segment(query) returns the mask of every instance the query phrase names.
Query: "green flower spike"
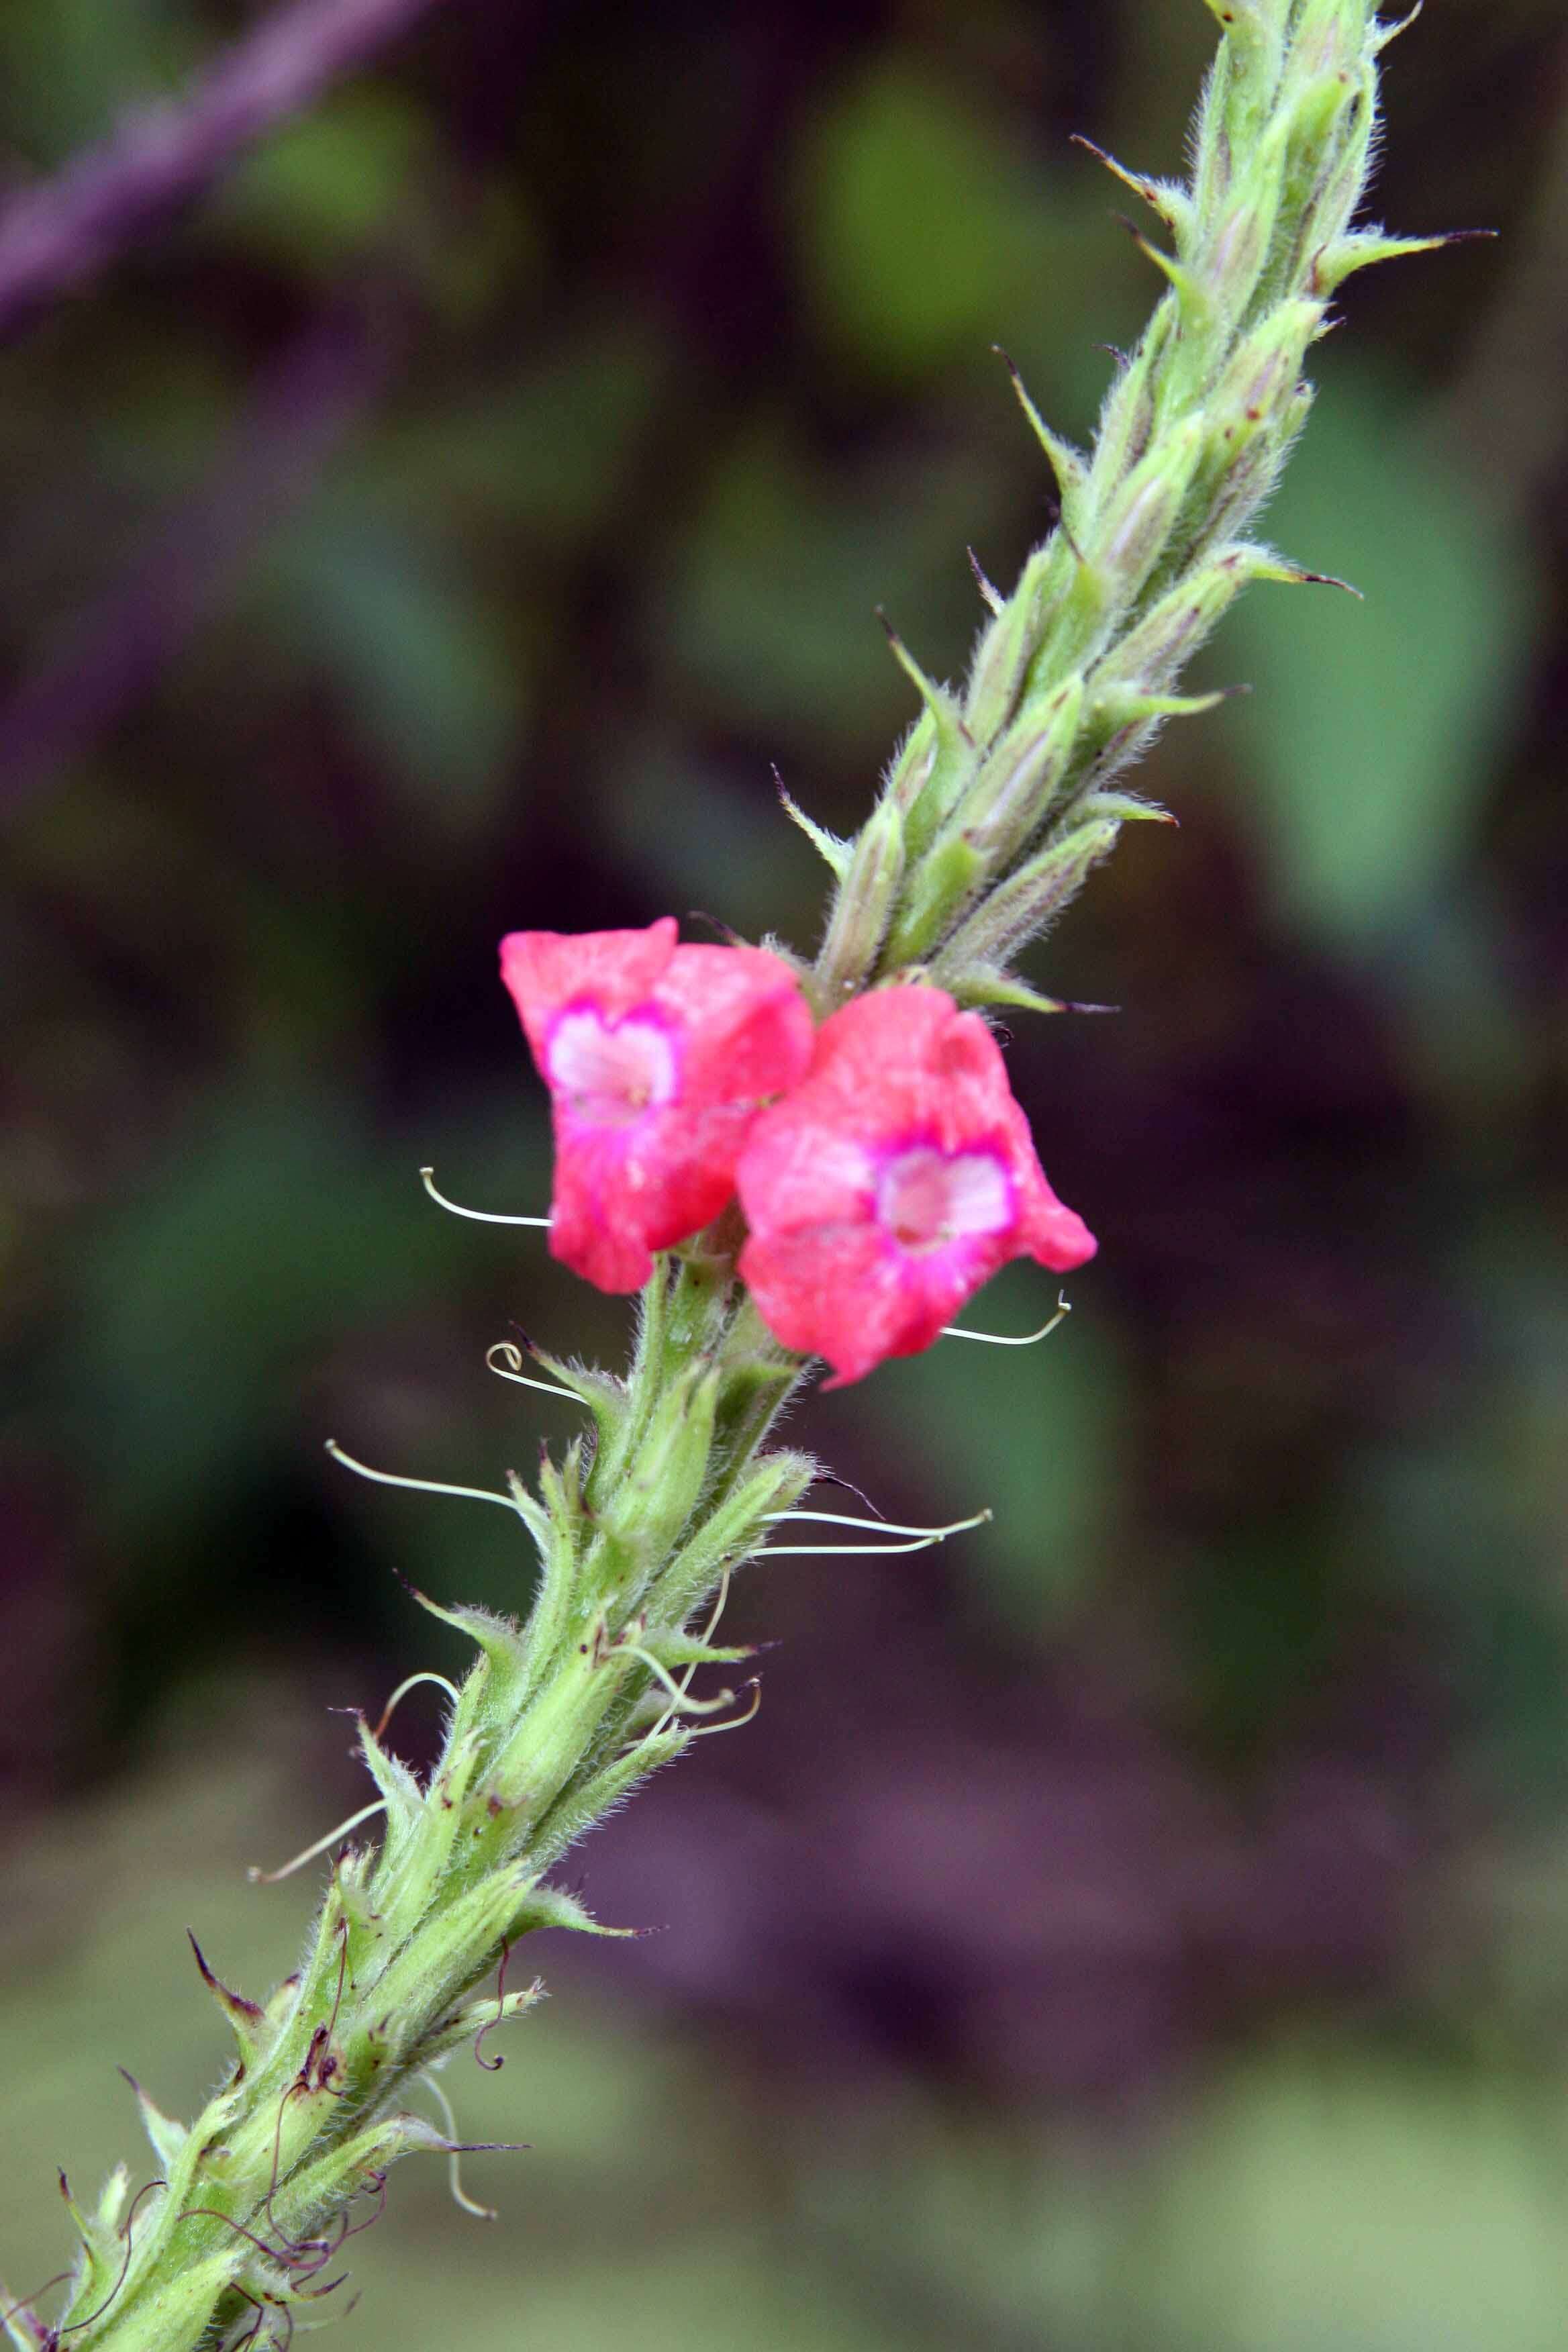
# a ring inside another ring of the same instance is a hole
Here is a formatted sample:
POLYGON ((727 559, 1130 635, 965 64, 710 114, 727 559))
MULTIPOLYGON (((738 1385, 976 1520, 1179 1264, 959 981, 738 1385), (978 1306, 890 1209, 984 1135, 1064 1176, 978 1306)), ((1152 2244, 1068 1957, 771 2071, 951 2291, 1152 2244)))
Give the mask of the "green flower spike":
MULTIPOLYGON (((544 1877, 570 1844, 707 1729, 716 1698, 692 1695, 693 1671, 741 1659, 713 1640, 732 1574, 777 1541, 800 1506, 816 1466, 765 1441, 808 1367, 773 1340, 734 1278, 740 1235, 724 1217, 698 1242, 659 1262, 642 1296, 636 1355, 625 1380, 505 1343, 489 1360, 498 1375, 583 1405, 591 1423, 529 1487, 450 1488, 345 1464, 392 1484, 500 1505, 528 1540, 518 1580, 535 1595, 525 1623, 472 1610, 436 1611, 475 1645, 437 1765, 423 1783, 362 1723, 361 1748, 375 1799, 290 1867, 331 1849, 331 1876, 305 1962, 264 2004, 232 1991, 195 1956, 236 2043, 229 2077, 187 2128, 133 2086, 159 2171, 134 2199, 118 2170, 91 2211, 66 2197, 80 2249, 57 2321, 9 2305, 3 2325, 21 2352, 186 2352, 286 2344, 338 2283, 340 2248, 380 2215, 389 2168, 409 2152, 453 2153, 453 2132, 416 2110, 444 2054, 486 2042, 540 1998, 537 1980, 508 1987, 516 1946, 539 1929, 608 1934, 544 1877)), ((1163 287, 1146 334, 1111 383, 1092 453, 1072 450, 1016 389, 1055 481, 1060 520, 1005 598, 975 570, 987 618, 963 688, 933 682, 891 631, 891 645, 923 705, 859 838, 840 843, 784 799, 831 866, 837 884, 816 969, 802 976, 821 1013, 899 972, 923 973, 964 1003, 1055 1007, 1013 971, 1014 960, 1074 897, 1126 824, 1164 815, 1116 783, 1167 722, 1213 707, 1177 689, 1183 667, 1250 580, 1317 581, 1250 536, 1310 404, 1302 371, 1336 289, 1354 269, 1442 243, 1355 226, 1377 121, 1378 58, 1403 26, 1381 23, 1366 0, 1207 0, 1222 36, 1196 121, 1191 183, 1177 187, 1100 159, 1151 208, 1157 237, 1140 240, 1163 287)), ((958 1534, 965 1523, 886 1534, 914 1548, 958 1534)))

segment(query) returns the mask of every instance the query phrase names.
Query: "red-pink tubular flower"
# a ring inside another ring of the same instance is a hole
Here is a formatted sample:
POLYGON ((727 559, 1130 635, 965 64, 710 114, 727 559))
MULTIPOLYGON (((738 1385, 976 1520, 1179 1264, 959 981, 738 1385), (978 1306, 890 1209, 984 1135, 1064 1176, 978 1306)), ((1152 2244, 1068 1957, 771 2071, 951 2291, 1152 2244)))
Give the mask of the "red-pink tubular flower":
POLYGON ((693 1235, 723 1208, 733 1193, 735 1160, 758 1108, 793 1085, 810 1064, 813 1020, 789 966, 765 950, 678 942, 676 919, 664 917, 647 929, 570 935, 518 931, 500 942, 501 972, 552 1099, 555 1163, 550 1237, 551 1253, 606 1292, 632 1292, 649 1277, 653 1253, 693 1235))
POLYGON ((1038 1163, 1024 1114, 1012 1096, 1001 1051, 982 1020, 931 986, 899 985, 856 999, 825 1022, 805 1081, 752 1124, 736 1170, 738 1191, 751 1230, 739 1266, 768 1326, 787 1348, 826 1358, 839 1385, 861 1377, 885 1358, 923 1350, 965 1300, 1005 1262, 1025 1254, 1060 1272, 1089 1260, 1098 1245, 1079 1216, 1055 1197, 1038 1163))

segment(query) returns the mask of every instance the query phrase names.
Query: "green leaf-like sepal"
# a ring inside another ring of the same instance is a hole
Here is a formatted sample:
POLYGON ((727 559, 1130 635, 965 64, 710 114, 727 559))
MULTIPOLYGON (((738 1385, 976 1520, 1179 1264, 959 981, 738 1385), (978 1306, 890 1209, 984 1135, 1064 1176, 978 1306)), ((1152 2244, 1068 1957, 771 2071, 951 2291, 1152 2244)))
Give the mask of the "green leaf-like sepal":
MULTIPOLYGON (((140 2116, 148 2138, 164 2172, 172 2171, 178 2162, 189 2136, 187 2127, 162 2111, 138 2080, 125 2070, 121 2069, 136 2097, 140 2116)), ((111 2227, 118 2219, 117 2213, 104 2216, 111 2227)))
POLYGON ((341 2210, 352 2198, 368 2189, 402 2157, 414 2153, 448 2154, 451 2144, 445 2134, 421 2116, 404 2108, 359 2129, 298 2170, 286 2187, 270 2200, 278 2215, 278 2228, 298 2241, 316 2227, 323 2216, 341 2210))
POLYGON ((1498 232, 1489 229, 1469 229, 1426 236, 1403 236, 1372 229, 1349 232, 1321 252, 1313 267, 1313 284, 1325 297, 1332 295, 1354 272, 1389 261, 1441 250, 1454 244, 1494 237, 1498 232))
POLYGON ((832 833, 816 822, 798 805, 780 781, 777 785, 779 799, 785 813, 812 843, 840 883, 848 870, 853 847, 852 842, 832 833))
POLYGON ((598 1508, 598 1535, 591 1559, 595 1563, 600 1589, 633 1604, 658 1564, 667 1558, 691 1515, 703 1485, 712 1444, 721 1377, 713 1367, 699 1362, 689 1365, 660 1394, 623 1476, 598 1508))
POLYGON ((545 1816, 532 1842, 536 1857, 547 1867, 573 1846, 580 1837, 618 1806, 634 1789, 684 1751, 691 1734, 677 1724, 666 1731, 637 1738, 585 1782, 568 1789, 545 1816))
POLYGON ((214 1999, 237 2038, 242 2065, 250 2066, 257 2063, 270 2046, 273 2036, 273 2021, 268 2009, 237 1993, 223 1983, 210 1968, 193 1931, 185 1930, 204 1984, 214 1999))
POLYGON ((555 1381, 579 1398, 593 1414, 601 1450, 610 1450, 624 1432, 631 1409, 628 1383, 598 1367, 587 1365, 578 1359, 558 1357, 531 1340, 525 1343, 529 1358, 555 1381))
POLYGON ((895 658, 914 685, 926 707, 924 716, 905 751, 912 754, 923 730, 930 730, 929 756, 925 743, 920 744, 919 756, 901 758, 885 797, 902 816, 905 849, 911 857, 918 856, 941 824, 972 766, 975 751, 958 701, 950 689, 928 677, 884 613, 878 612, 895 658))
POLYGON ((1087 794, 1078 805, 1075 814, 1080 821, 1087 822, 1099 818, 1110 818, 1119 822, 1152 822, 1174 826, 1179 822, 1173 813, 1157 803, 1131 793, 1097 790, 1087 794))
POLYGON ((460 2005, 432 2027, 422 2047, 421 2056, 427 2062, 475 2041, 476 2037, 526 2016, 548 1996, 542 1979, 535 1978, 527 1985, 507 1990, 500 1996, 490 1990, 460 2005))
POLYGON ((39 2352, 39 2347, 47 2341, 47 2330, 26 2301, 15 2295, 4 2279, 0 2277, 0 2324, 16 2352, 39 2352))
POLYGON ((1028 860, 963 923, 931 967, 931 981, 952 992, 966 983, 973 971, 1003 968, 1075 897, 1089 871, 1111 850, 1120 830, 1120 820, 1099 817, 1086 824, 1075 824, 1028 860))
POLYGON ((1102 740, 1124 728, 1167 719, 1206 714, 1230 698, 1224 688, 1191 696, 1142 691, 1131 687, 1112 686, 1096 696, 1089 722, 1102 740))
POLYGON ((1175 183, 1129 170, 1092 140, 1080 133, 1073 133, 1072 142, 1098 160, 1116 179, 1145 201, 1173 235, 1187 238, 1195 219, 1195 209, 1186 191, 1175 183))
POLYGON ((1019 371, 1007 352, 1000 345, 994 347, 1006 367, 1016 398, 1052 469, 1061 504, 1063 519, 1069 531, 1073 529, 1080 499, 1089 478, 1089 466, 1082 452, 1051 428, 1026 389, 1019 371))
POLYGON ((1053 1014, 1079 1009, 1067 1001, 1047 996, 1016 977, 993 967, 968 965, 963 977, 950 982, 950 992, 959 1004, 966 1009, 984 1009, 992 1005, 1053 1014))
POLYGON ((478 1605, 441 1605, 416 1588, 410 1588, 414 1598, 429 1614, 464 1634, 479 1650, 481 1664, 464 1684, 454 1733, 473 1722, 511 1721, 537 1676, 535 1643, 515 1621, 478 1605))
POLYGON ((123 2268, 124 2249, 115 2223, 125 2191, 127 2177, 122 2167, 110 2176, 97 2210, 89 2215, 77 2202, 63 2170, 58 2177, 61 2195, 80 2243, 81 2254, 72 2278, 71 2313, 89 2312, 108 2298, 118 2284, 123 2268))
POLYGON ((888 940, 882 968, 889 973, 922 961, 952 923, 970 898, 985 868, 982 856, 964 835, 949 834, 934 845, 912 876, 899 919, 888 940))
POLYGON ((1270 583, 1295 585, 1310 584, 1330 586, 1344 591, 1358 601, 1364 601, 1363 593, 1343 578, 1313 571, 1281 557, 1263 545, 1245 544, 1229 551, 1231 560, 1238 565, 1247 582, 1270 583))
POLYGON ((726 1569, 736 1570, 763 1548, 773 1515, 788 1510, 819 1475, 819 1465, 812 1456, 795 1451, 772 1450, 757 1456, 729 1495, 711 1507, 684 1546, 659 1576, 649 1594, 649 1615, 657 1622, 683 1624, 710 1596, 726 1569))

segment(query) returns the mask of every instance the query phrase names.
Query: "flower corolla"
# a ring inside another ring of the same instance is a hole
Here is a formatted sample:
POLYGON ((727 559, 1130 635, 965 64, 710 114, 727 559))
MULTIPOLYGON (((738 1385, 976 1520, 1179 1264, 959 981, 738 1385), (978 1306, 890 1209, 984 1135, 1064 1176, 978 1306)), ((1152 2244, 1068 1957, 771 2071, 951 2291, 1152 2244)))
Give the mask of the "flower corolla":
POLYGON ((1012 1095, 1002 1055, 985 1024, 935 987, 901 983, 853 1000, 822 1024, 809 1071, 791 1093, 752 1122, 736 1168, 737 1188, 750 1230, 739 1266, 767 1324, 785 1347, 828 1360, 837 1386, 860 1378, 884 1359, 923 1350, 963 1302, 1006 1261, 1026 1255, 1059 1272, 1085 1263, 1098 1245, 1080 1218, 1056 1198, 1037 1159, 1026 1117, 1012 1095))
POLYGON ((605 1291, 626 1292, 640 1287, 652 1271, 652 1254, 691 1237, 733 1196, 736 1157, 758 1108, 798 1081, 811 1061, 813 1020, 790 966, 766 950, 710 944, 678 944, 676 919, 665 917, 645 929, 566 935, 540 931, 513 932, 501 941, 501 972, 552 1098, 555 1150, 550 1237, 551 1253, 605 1291))

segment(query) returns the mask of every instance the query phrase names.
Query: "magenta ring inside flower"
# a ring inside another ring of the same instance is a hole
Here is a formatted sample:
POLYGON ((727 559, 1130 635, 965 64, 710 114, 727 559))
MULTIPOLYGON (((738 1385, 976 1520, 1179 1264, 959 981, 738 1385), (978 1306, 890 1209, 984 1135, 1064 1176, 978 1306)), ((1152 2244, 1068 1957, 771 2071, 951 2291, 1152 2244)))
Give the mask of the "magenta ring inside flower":
POLYGON ((989 1149, 946 1151, 931 1142, 909 1143, 885 1160, 876 1182, 876 1216, 891 1239, 906 1251, 921 1255, 960 1241, 982 1238, 1011 1230, 1017 1219, 1013 1181, 1003 1160, 989 1149))
POLYGON ((671 1103, 679 1092, 678 1043, 658 1012, 647 1006, 610 1020, 595 1005, 578 1003, 558 1014, 545 1041, 544 1066, 552 1091, 573 1116, 594 1126, 626 1127, 671 1103))

